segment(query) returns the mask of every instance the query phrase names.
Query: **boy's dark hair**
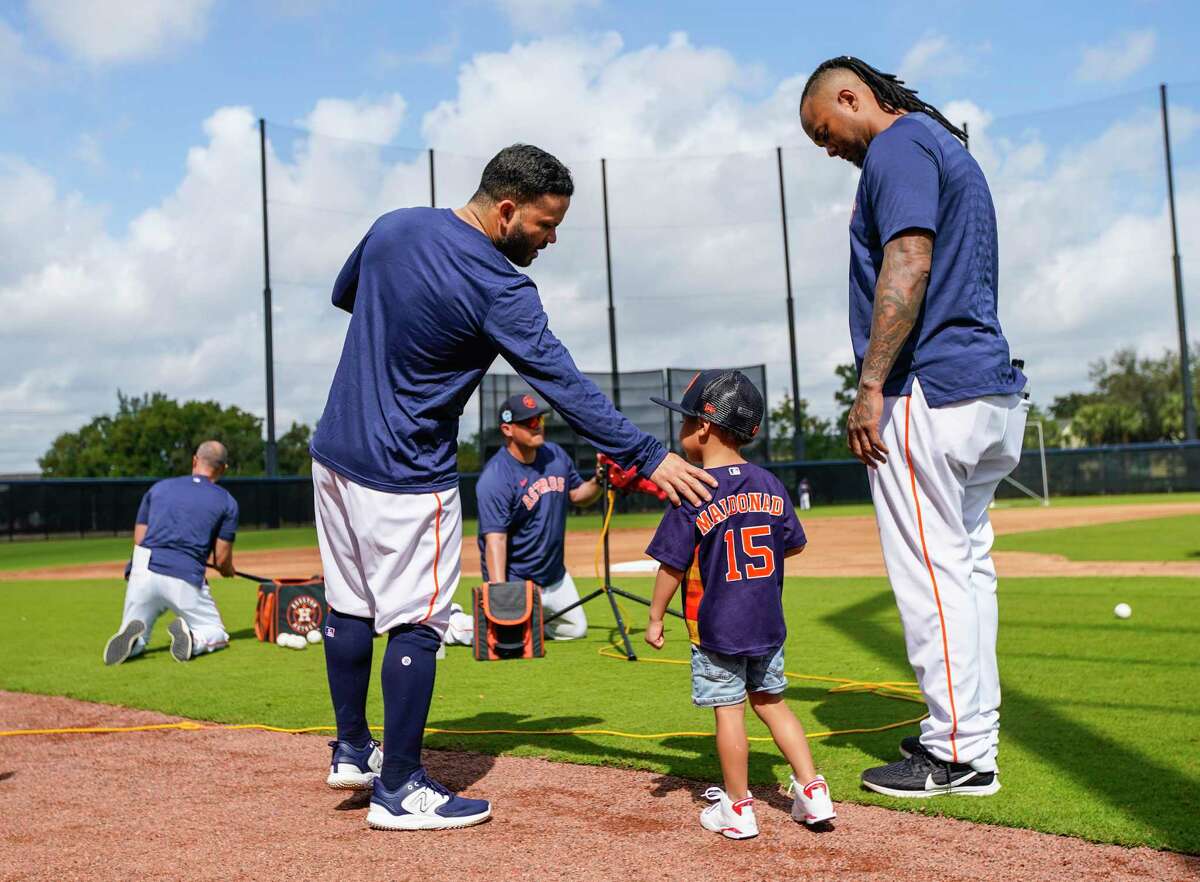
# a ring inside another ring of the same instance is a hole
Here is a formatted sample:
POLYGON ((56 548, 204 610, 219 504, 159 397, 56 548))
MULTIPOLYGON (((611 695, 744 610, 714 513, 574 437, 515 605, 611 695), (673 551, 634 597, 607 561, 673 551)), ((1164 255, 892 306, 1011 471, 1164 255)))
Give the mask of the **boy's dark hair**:
POLYGON ((572 196, 574 187, 569 169, 554 156, 533 145, 515 144, 502 150, 488 162, 483 171, 479 186, 471 201, 492 203, 507 199, 519 203, 533 201, 544 195, 572 196))

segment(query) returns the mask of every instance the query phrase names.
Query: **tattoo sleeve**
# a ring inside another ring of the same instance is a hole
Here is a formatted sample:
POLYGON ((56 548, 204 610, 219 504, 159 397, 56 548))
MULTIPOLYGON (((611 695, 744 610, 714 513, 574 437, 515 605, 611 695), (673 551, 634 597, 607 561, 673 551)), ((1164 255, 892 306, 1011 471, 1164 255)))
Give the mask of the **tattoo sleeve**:
POLYGON ((860 384, 867 387, 881 387, 886 380, 901 349, 911 333, 921 309, 929 277, 934 237, 928 231, 912 230, 896 236, 885 245, 883 264, 877 281, 869 344, 863 363, 860 384))

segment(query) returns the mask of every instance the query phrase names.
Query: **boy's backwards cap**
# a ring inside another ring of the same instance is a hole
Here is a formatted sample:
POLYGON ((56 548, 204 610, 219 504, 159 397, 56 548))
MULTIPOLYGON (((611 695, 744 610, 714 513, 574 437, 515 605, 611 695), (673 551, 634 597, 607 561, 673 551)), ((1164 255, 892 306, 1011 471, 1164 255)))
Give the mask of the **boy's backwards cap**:
POLYGON ((651 396, 650 401, 687 416, 698 417, 729 430, 744 443, 749 442, 758 431, 764 412, 764 403, 760 393, 748 377, 739 370, 712 369, 697 373, 690 382, 678 403, 651 396))

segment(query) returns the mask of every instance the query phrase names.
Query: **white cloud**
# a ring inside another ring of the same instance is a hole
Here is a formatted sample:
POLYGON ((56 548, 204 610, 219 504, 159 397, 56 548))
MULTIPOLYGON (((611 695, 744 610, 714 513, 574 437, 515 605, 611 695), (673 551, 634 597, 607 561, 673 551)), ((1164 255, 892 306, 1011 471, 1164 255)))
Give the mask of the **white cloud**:
MULTIPOLYGON (((554 328, 585 370, 608 367, 599 157, 606 155, 621 366, 630 369, 766 362, 772 400, 787 387, 788 357, 775 144, 784 149, 802 393, 820 415, 833 415, 834 366, 850 359, 846 312, 847 226, 857 173, 806 143, 795 114, 803 77, 784 80, 763 100, 748 100, 743 87, 755 74, 726 51, 695 45, 682 35, 632 51, 613 35, 538 40, 472 59, 460 72, 456 95, 421 120, 426 140, 437 147, 438 203, 455 206, 470 197, 483 164, 499 147, 518 139, 549 148, 570 164, 578 187, 558 241, 532 267, 554 328)), ((28 469, 54 436, 114 407, 116 390, 214 398, 263 414, 258 131, 252 111, 229 106, 211 114, 175 191, 115 235, 105 233, 102 210, 58 186, 50 175, 18 157, 0 160, 0 415, 0 472, 28 469)), ((1087 386, 1087 363, 1129 343, 1154 353, 1175 344, 1160 153, 1153 107, 1112 114, 1111 121, 1055 143, 1032 126, 1018 129, 968 101, 943 106, 949 119, 970 121, 973 149, 992 185, 1001 226, 1001 321, 1035 380, 1037 401, 1087 386)), ((402 96, 321 100, 299 122, 331 139, 281 127, 268 129, 278 422, 312 421, 321 413, 347 320, 327 302, 332 278, 374 218, 395 206, 428 204, 428 169, 425 151, 378 147, 395 139, 407 115, 402 96)), ((1200 169, 1181 165, 1177 179, 1183 254, 1200 253, 1200 169)), ((1200 135, 1200 107, 1172 107, 1173 138, 1184 156, 1200 135)), ((1200 275, 1185 261, 1191 315, 1200 315, 1200 275)), ((471 404, 462 426, 470 432, 477 412, 471 404)))
POLYGON ((508 18, 514 29, 522 32, 535 33, 548 33, 562 28, 568 25, 580 10, 598 8, 601 0, 493 0, 508 18))
POLYGON ((981 57, 990 51, 990 43, 970 47, 961 45, 948 36, 934 31, 929 31, 908 50, 899 64, 898 75, 910 84, 919 83, 922 79, 949 78, 963 75, 972 71, 981 57))
POLYGON ((1085 47, 1075 74, 1076 79, 1083 82, 1118 82, 1127 78, 1145 66, 1153 58, 1156 46, 1156 33, 1152 28, 1123 33, 1120 37, 1100 45, 1085 47))
POLYGON ((96 0, 29 0, 29 10, 45 31, 69 53, 89 63, 102 64, 136 61, 160 55, 176 45, 197 40, 203 36, 214 0, 125 0, 103 3, 96 0))

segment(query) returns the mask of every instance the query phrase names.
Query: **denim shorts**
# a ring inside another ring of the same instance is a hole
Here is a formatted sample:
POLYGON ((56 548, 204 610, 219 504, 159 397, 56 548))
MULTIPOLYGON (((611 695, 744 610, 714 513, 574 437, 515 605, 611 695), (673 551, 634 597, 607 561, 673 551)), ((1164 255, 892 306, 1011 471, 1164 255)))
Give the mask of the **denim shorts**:
POLYGON ((691 649, 692 691, 694 704, 701 707, 711 707, 737 704, 745 701, 748 692, 776 694, 783 692, 788 684, 784 672, 784 651, 782 646, 772 653, 760 656, 733 656, 707 651, 693 644, 691 649))

